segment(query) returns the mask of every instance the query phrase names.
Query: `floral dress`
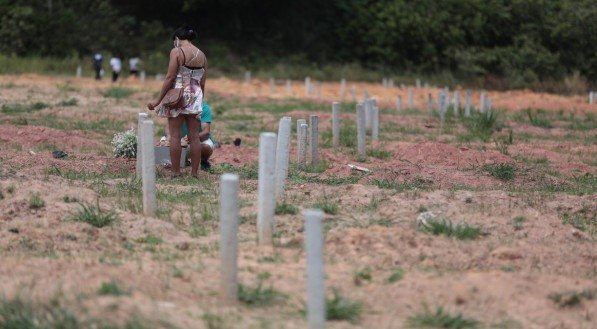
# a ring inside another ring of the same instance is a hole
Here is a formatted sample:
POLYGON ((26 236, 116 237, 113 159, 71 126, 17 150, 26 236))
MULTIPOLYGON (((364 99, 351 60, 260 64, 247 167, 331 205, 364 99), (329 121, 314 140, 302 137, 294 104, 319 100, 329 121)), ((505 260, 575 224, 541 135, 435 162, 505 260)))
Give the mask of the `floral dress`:
POLYGON ((203 92, 200 86, 200 82, 205 72, 204 67, 191 67, 183 65, 178 68, 174 88, 184 88, 183 91, 184 106, 179 108, 171 108, 161 104, 156 107, 157 115, 160 117, 176 117, 181 114, 200 115, 202 111, 203 92))

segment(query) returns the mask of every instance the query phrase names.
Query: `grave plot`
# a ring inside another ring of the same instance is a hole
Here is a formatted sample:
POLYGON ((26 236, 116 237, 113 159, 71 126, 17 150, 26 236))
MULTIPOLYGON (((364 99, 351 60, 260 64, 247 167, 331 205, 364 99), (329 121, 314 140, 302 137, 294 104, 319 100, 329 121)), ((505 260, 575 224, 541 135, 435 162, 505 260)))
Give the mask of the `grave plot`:
POLYGON ((188 173, 173 179, 153 158, 153 148, 164 134, 165 122, 151 113, 139 115, 160 85, 151 79, 126 86, 80 78, 0 75, 0 192, 0 321, 29 321, 38 327, 93 328, 323 328, 596 328, 597 225, 595 196, 597 187, 597 108, 586 97, 425 87, 425 80, 399 87, 389 79, 382 83, 295 81, 283 79, 255 80, 248 71, 243 81, 208 79, 208 100, 214 111, 213 136, 221 145, 213 154, 211 169, 194 179, 188 173), (130 143, 116 149, 111 143, 117 133, 130 143), (130 151, 140 154, 139 161, 128 156, 130 151), (137 132, 143 141, 136 148, 137 132))

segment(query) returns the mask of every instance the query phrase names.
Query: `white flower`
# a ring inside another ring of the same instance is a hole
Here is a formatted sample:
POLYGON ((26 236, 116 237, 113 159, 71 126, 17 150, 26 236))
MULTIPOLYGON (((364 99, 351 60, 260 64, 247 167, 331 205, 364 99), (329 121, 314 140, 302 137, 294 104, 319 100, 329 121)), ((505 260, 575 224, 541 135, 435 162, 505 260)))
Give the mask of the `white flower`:
POLYGON ((131 129, 125 132, 115 134, 113 139, 111 143, 114 147, 113 152, 116 157, 122 156, 124 157, 135 158, 137 151, 137 138, 136 133, 134 129, 131 129))

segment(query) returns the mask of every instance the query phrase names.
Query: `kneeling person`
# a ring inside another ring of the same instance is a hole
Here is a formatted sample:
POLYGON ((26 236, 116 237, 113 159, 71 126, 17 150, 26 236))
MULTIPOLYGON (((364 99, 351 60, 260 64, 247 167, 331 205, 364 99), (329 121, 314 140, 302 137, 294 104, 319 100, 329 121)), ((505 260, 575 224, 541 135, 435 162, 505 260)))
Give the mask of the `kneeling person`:
MULTIPOLYGON (((211 166, 209 159, 213 152, 215 145, 211 137, 211 133, 212 113, 211 108, 207 102, 203 101, 202 107, 202 111, 199 119, 201 127, 199 135, 201 142, 201 169, 208 170, 211 166)), ((188 133, 188 129, 185 122, 183 123, 182 130, 182 136, 186 136, 188 133)))

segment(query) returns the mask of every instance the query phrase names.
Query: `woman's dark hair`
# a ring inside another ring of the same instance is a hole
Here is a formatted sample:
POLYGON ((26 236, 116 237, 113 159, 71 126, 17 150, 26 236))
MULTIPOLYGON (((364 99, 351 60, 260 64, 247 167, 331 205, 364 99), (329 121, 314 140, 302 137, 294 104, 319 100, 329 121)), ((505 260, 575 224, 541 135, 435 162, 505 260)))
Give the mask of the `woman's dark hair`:
POLYGON ((172 36, 172 39, 178 38, 180 40, 189 40, 189 41, 193 40, 197 37, 197 33, 195 31, 192 27, 187 25, 188 26, 181 27, 175 30, 172 36))

